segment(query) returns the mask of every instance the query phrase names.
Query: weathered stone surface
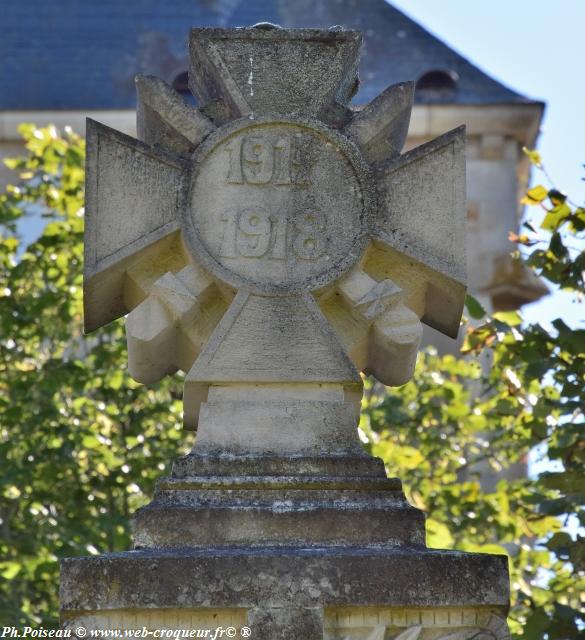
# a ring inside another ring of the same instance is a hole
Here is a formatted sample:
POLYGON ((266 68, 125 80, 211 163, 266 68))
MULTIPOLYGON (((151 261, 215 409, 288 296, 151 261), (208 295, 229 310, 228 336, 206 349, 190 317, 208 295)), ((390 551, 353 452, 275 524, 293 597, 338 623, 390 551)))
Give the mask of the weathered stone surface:
POLYGON ((418 316, 407 304, 407 298, 403 289, 390 279, 375 280, 360 268, 354 268, 338 282, 335 293, 322 299, 321 306, 326 316, 340 338, 346 350, 357 367, 388 385, 402 385, 412 377, 422 335, 422 326, 418 316), (339 305, 339 294, 344 302, 339 305))
POLYGON ((147 383, 154 382, 180 369, 185 370, 189 369, 229 305, 229 300, 224 297, 212 279, 200 267, 190 264, 177 272, 168 272, 150 285, 150 295, 134 308, 126 319, 129 371, 136 380, 147 383))
POLYGON ((162 80, 152 76, 137 75, 136 79, 137 97, 137 130, 138 138, 149 145, 158 145, 182 155, 188 156, 215 128, 214 124, 199 110, 185 102, 181 96, 162 80))
MULTIPOLYGON (((427 286, 445 288, 450 296, 463 286, 466 276, 465 231, 465 127, 460 127, 395 159, 390 159, 378 169, 379 216, 377 226, 377 237, 392 248, 447 277, 449 281, 440 280, 433 272, 427 286)), ((448 325, 441 321, 437 299, 428 300, 424 316, 431 325, 454 338, 458 331, 463 302, 463 298, 457 295, 459 304, 452 318, 457 321, 448 325)))
POLYGON ((258 608, 250 609, 248 613, 248 621, 252 636, 258 640, 273 640, 277 639, 288 640, 297 640, 301 638, 305 640, 323 640, 323 612, 322 608, 276 607, 270 608, 258 608))
POLYGON ((194 252, 210 271, 236 287, 244 286, 258 292, 284 295, 321 287, 338 277, 361 256, 366 243, 375 201, 368 166, 350 140, 315 121, 256 116, 253 120, 240 119, 222 127, 201 145, 195 157, 196 165, 191 184, 190 209, 185 209, 184 228, 187 241, 194 252))
POLYGON ((390 86, 363 109, 355 113, 352 119, 344 129, 344 133, 358 145, 365 157, 370 162, 384 161, 399 155, 404 145, 408 131, 414 95, 414 82, 406 82, 390 86))
POLYGON ((191 30, 190 46, 191 60, 189 83, 192 92, 202 104, 223 100, 232 119, 252 113, 268 112, 277 115, 317 116, 325 121, 345 116, 344 110, 339 108, 346 105, 358 86, 357 72, 358 52, 361 45, 361 33, 355 31, 268 29, 255 28, 241 29, 200 28, 191 30))
POLYGON ((189 373, 189 380, 206 380, 214 383, 237 382, 244 383, 277 382, 358 384, 359 380, 357 372, 344 352, 335 335, 328 326, 313 299, 307 296, 275 298, 256 296, 241 292, 209 341, 200 360, 189 373), (280 366, 284 360, 286 366, 280 366))
POLYGON ((308 550, 265 549, 259 550, 184 549, 171 551, 137 551, 83 558, 64 559, 60 594, 62 609, 70 611, 95 611, 109 609, 132 609, 208 607, 276 607, 286 605, 301 607, 330 606, 459 607, 494 607, 507 612, 509 593, 507 558, 503 556, 420 549, 378 549, 374 548, 319 548, 308 550))
POLYGON ((401 488, 400 480, 396 478, 387 479, 382 459, 372 457, 361 451, 353 456, 328 454, 310 457, 304 456, 233 455, 224 453, 212 455, 193 452, 174 461, 172 469, 172 476, 177 479, 200 475, 221 477, 230 476, 239 477, 247 475, 255 477, 269 476, 278 477, 289 477, 294 476, 301 480, 308 477, 330 477, 334 479, 360 477, 381 478, 392 482, 396 490, 401 488))
POLYGON ((92 330, 128 312, 124 298, 125 271, 133 261, 147 252, 150 259, 158 255, 158 246, 179 228, 178 211, 187 188, 183 173, 184 165, 178 157, 153 151, 149 146, 88 119, 87 130, 87 165, 85 227, 84 317, 86 330, 92 330))
MULTIPOLYGON (((306 456, 317 456, 324 453, 339 455, 357 454, 361 446, 357 437, 355 407, 351 402, 339 401, 324 401, 309 399, 312 394, 298 392, 297 397, 273 400, 235 400, 223 399, 219 401, 207 402, 202 405, 197 438, 197 452, 211 454, 227 451, 233 454, 248 454, 306 456)), ((277 386, 275 395, 281 391, 277 386)))
POLYGON ((317 546, 378 545, 425 545, 424 515, 407 503, 402 492, 394 490, 391 483, 340 479, 337 483, 318 478, 311 483, 306 479, 301 483, 294 477, 288 479, 264 477, 260 481, 253 478, 231 478, 227 481, 211 478, 195 478, 177 481, 170 479, 160 483, 153 502, 138 511, 135 517, 134 539, 136 548, 229 547, 285 546, 305 548, 317 546))
POLYGON ((191 108, 174 90, 155 78, 138 77, 138 141, 91 122, 88 131, 88 186, 85 287, 86 328, 90 330, 126 313, 130 371, 136 379, 150 383, 180 369, 185 372, 185 426, 199 429, 194 451, 175 462, 171 476, 159 481, 153 502, 135 516, 135 552, 63 560, 61 592, 64 622, 72 628, 80 621, 92 628, 115 628, 134 615, 130 625, 192 627, 214 616, 243 636, 246 619, 254 638, 389 640, 439 640, 453 637, 505 640, 508 587, 505 557, 426 550, 423 513, 407 504, 399 479, 387 479, 382 461, 364 455, 356 432, 363 384, 358 372, 372 373, 385 384, 402 385, 412 374, 424 322, 451 336, 457 333, 464 299, 464 134, 462 128, 400 156, 412 106, 412 82, 391 87, 364 109, 351 111, 348 104, 355 87, 360 33, 347 31, 285 30, 265 24, 249 29, 193 29, 189 83, 202 108, 191 108))
MULTIPOLYGON (((263 436, 260 414, 270 416, 258 406, 263 392, 262 388, 250 388, 250 384, 271 385, 277 392, 264 391, 265 401, 259 404, 266 407, 268 401, 272 401, 274 419, 278 423, 279 401, 292 409, 290 419, 294 420, 293 407, 295 401, 305 403, 297 408, 297 416, 308 411, 307 401, 333 400, 325 391, 333 384, 340 388, 357 389, 361 384, 358 374, 311 296, 286 297, 269 297, 257 296, 241 291, 207 343, 206 347, 187 375, 185 383, 185 423, 190 426, 198 424, 201 402, 207 399, 209 386, 238 383, 253 392, 252 396, 248 395, 246 405, 255 404, 260 425, 252 415, 252 428, 258 423, 259 430, 255 437, 256 445, 261 446, 263 436), (312 391, 302 393, 309 386, 312 391)), ((343 394, 337 398, 338 412, 332 405, 331 426, 331 443, 335 444, 335 421, 355 426, 351 404, 344 408, 345 398, 343 394), (349 419, 344 419, 338 411, 345 411, 349 419)), ((233 416, 247 413, 244 405, 238 410, 232 406, 233 415, 222 417, 229 424, 233 423, 233 416)), ((237 401, 233 392, 225 394, 220 403, 237 401)), ((209 402, 205 416, 208 421, 217 417, 217 408, 214 416, 209 402)), ((317 406, 307 419, 316 425, 317 406)), ((207 444, 213 435, 206 432, 202 438, 207 444)), ((307 441, 307 449, 297 451, 306 454, 311 448, 307 441)), ((221 448, 226 451, 227 442, 223 439, 221 448)), ((237 448, 232 453, 245 453, 237 448)), ((292 453, 283 443, 283 450, 292 453)))

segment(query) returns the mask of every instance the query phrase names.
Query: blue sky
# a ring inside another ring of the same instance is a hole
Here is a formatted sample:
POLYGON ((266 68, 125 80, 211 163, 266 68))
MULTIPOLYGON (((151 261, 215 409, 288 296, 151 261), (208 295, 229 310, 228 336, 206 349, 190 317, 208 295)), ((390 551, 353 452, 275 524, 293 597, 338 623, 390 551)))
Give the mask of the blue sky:
MULTIPOLYGON (((585 170, 582 166, 585 162, 585 58, 583 42, 583 28, 585 24, 585 0, 392 0, 391 4, 403 11, 483 70, 513 89, 531 98, 543 100, 547 105, 542 132, 537 145, 548 171, 558 188, 568 193, 573 201, 581 203, 585 200, 585 170)), ((572 325, 583 325, 585 318, 585 304, 574 303, 571 294, 556 292, 543 301, 523 308, 527 321, 546 321, 563 315, 572 325)), ((542 176, 535 175, 533 179, 540 183, 542 176)))

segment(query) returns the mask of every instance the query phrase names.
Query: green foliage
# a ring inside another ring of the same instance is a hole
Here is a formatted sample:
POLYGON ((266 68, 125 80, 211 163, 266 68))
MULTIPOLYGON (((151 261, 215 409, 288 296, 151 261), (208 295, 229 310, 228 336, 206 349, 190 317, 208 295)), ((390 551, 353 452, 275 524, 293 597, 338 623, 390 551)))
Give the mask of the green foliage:
MULTIPOLYGON (((124 333, 120 322, 84 338, 81 332, 83 141, 69 131, 60 137, 53 128, 39 130, 28 124, 22 128, 29 154, 11 163, 23 180, 0 198, 0 457, 4 462, 0 474, 0 624, 57 624, 58 557, 129 548, 129 515, 146 501, 156 479, 188 443, 180 427, 180 380, 150 388, 135 384, 127 375, 124 333), (40 238, 24 248, 19 241, 18 225, 27 213, 41 210, 48 222, 40 238)), ((367 382, 361 426, 372 452, 384 458, 390 474, 403 477, 412 503, 428 512, 428 541, 431 546, 510 554, 513 602, 511 621, 516 637, 528 640, 576 638, 583 621, 579 616, 585 553, 574 523, 584 525, 583 420, 585 333, 569 329, 560 318, 550 328, 523 325, 517 312, 497 313, 465 336, 466 359, 423 353, 413 381, 397 390, 367 382), (557 466, 535 478, 502 479, 493 486, 481 488, 478 475, 486 468, 501 473, 523 464, 535 446, 557 466)), ((583 294, 583 255, 570 246, 581 241, 583 210, 572 206, 563 195, 544 187, 526 196, 555 217, 555 231, 542 241, 530 226, 526 234, 512 238, 528 253, 526 261, 544 278, 578 294, 583 294), (561 216, 552 210, 560 206, 570 207, 561 216)), ((471 317, 480 318, 485 310, 470 297, 466 302, 471 317)), ((541 165, 539 154, 530 151, 532 161, 541 165)))
POLYGON ((54 128, 36 129, 30 124, 21 128, 29 154, 9 164, 19 171, 23 182, 0 197, 0 458, 3 462, 0 472, 0 624, 57 624, 58 558, 129 548, 129 514, 145 503, 155 481, 187 442, 181 428, 180 383, 167 383, 152 389, 134 383, 125 371, 126 354, 122 323, 116 323, 92 336, 82 336, 82 294, 84 141, 70 131, 59 137, 54 128), (40 212, 48 222, 40 238, 24 248, 16 230, 27 212, 40 212))
MULTIPOLYGON (((389 473, 404 478, 411 502, 428 512, 428 545, 465 550, 507 553, 510 558, 512 598, 510 621, 514 637, 529 640, 578 638, 584 629, 583 600, 585 589, 585 540, 580 533, 585 525, 585 424, 583 412, 585 393, 585 329, 570 329, 560 317, 548 328, 538 324, 524 325, 518 312, 496 313, 477 328, 468 328, 463 350, 469 358, 440 357, 432 350, 420 357, 414 379, 399 389, 387 389, 369 382, 360 426, 370 441, 370 450, 385 460, 389 473), (551 470, 530 478, 517 471, 535 450, 550 461, 551 470), (485 470, 500 481, 486 484, 485 470)), ((526 224, 527 234, 510 236, 526 253, 523 259, 544 279, 574 293, 580 302, 584 291, 585 266, 583 209, 572 205, 561 192, 539 186, 528 191, 524 203, 543 207, 545 237, 539 237, 533 227, 526 224)), ((469 296, 466 303, 469 314, 476 319, 485 314, 478 302, 469 296)), ((535 152, 527 152, 533 164, 542 167, 541 157, 535 152)))
POLYGON ((475 319, 482 319, 486 315, 486 311, 479 301, 476 298, 467 293, 465 301, 465 306, 470 316, 475 319))

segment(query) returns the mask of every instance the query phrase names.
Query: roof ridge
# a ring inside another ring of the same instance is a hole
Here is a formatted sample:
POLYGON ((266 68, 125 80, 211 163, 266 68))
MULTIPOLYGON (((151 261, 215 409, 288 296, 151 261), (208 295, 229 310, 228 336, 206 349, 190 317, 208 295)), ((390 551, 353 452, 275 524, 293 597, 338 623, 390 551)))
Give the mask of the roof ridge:
POLYGON ((407 13, 393 5, 389 0, 382 0, 387 7, 412 24, 413 28, 421 32, 439 46, 446 49, 475 71, 485 77, 489 82, 493 82, 503 89, 511 93, 515 97, 528 101, 532 101, 528 97, 516 91, 499 80, 473 62, 465 55, 449 44, 442 40, 440 36, 429 29, 407 13))

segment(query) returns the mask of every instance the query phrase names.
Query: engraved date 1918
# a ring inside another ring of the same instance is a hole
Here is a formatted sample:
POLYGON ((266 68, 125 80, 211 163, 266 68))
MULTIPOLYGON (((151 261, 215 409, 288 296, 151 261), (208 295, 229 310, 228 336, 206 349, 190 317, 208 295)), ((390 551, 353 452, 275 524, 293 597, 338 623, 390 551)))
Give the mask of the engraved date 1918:
POLYGON ((219 255, 224 258, 265 258, 273 260, 285 260, 291 257, 295 257, 305 260, 314 260, 319 258, 327 251, 326 220, 324 215, 311 211, 303 211, 296 214, 289 219, 283 215, 271 214, 262 207, 252 207, 239 211, 233 211, 222 215, 223 233, 219 255))

